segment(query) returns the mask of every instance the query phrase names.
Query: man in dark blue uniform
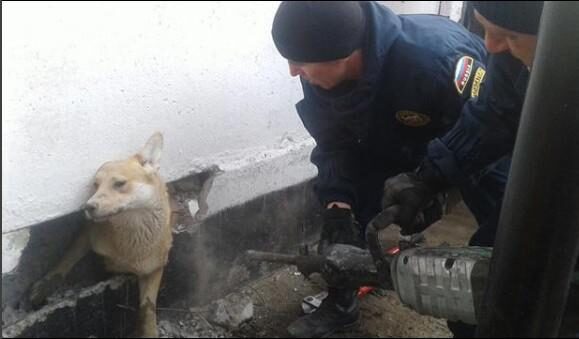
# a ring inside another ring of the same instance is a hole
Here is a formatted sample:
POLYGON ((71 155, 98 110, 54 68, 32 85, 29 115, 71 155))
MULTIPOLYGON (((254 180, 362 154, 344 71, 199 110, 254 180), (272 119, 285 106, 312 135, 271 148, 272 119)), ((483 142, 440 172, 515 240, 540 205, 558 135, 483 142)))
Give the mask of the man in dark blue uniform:
MULTIPOLYGON (((486 72, 486 80, 481 89, 478 97, 468 101, 456 125, 443 137, 435 139, 429 143, 427 153, 421 164, 414 172, 401 174, 388 180, 385 185, 383 206, 387 207, 393 204, 400 204, 404 210, 398 218, 398 223, 406 234, 412 234, 423 230, 436 220, 432 219, 427 223, 417 224, 414 220, 417 214, 424 206, 428 206, 438 193, 452 186, 463 186, 487 170, 502 159, 509 158, 513 149, 524 99, 537 41, 537 35, 543 2, 529 1, 494 1, 484 2, 472 1, 476 18, 485 30, 485 46, 491 54, 486 72)), ((501 206, 498 202, 486 215, 491 217, 473 236, 470 241, 470 245, 493 246, 501 206)), ((473 336, 475 327, 458 323, 449 323, 449 326, 457 336, 473 336)), ((472 196, 463 196, 467 204, 472 196)))
MULTIPOLYGON (((275 16, 272 33, 277 49, 288 60, 291 76, 300 76, 305 98, 297 104, 297 111, 305 126, 317 143, 310 160, 319 168, 315 190, 324 209, 324 220, 320 250, 332 243, 345 243, 363 246, 364 227, 380 210, 384 179, 416 167, 425 154, 427 142, 446 133, 456 122, 462 107, 470 98, 478 95, 485 76, 486 53, 482 40, 447 18, 427 15, 397 16, 388 9, 374 2, 300 2, 282 2, 275 16)), ((355 324, 359 317, 358 301, 355 291, 331 285, 328 297, 317 312, 302 317, 288 327, 290 334, 297 337, 320 337, 355 324)), ((503 162, 463 185, 463 195, 473 196, 467 202, 480 223, 485 223, 503 192, 509 162, 503 162)), ((438 215, 429 215, 428 211, 439 212, 440 199, 435 201, 425 215, 425 219, 437 219, 438 215)))

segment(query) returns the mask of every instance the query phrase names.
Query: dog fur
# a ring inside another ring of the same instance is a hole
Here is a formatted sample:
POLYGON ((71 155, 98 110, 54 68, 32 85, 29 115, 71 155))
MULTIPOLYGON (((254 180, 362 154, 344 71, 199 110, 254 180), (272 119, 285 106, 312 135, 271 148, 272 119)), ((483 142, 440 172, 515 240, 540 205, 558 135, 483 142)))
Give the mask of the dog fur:
POLYGON ((88 221, 78 237, 56 267, 32 287, 30 298, 33 305, 41 305, 79 260, 92 250, 104 258, 106 269, 113 272, 135 274, 138 278, 140 300, 137 325, 137 335, 145 337, 157 337, 156 302, 164 267, 167 263, 170 249, 172 245, 171 214, 169 198, 166 185, 158 173, 159 162, 163 145, 163 136, 157 132, 148 141, 140 152, 125 160, 107 162, 98 169, 94 179, 94 192, 83 208, 88 221))

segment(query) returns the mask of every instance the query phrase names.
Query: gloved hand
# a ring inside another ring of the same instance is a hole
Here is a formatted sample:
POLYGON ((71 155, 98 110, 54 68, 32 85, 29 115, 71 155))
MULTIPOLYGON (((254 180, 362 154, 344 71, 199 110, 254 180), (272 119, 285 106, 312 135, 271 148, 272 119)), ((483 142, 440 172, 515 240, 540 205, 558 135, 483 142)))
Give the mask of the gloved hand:
POLYGON ((334 207, 326 209, 323 213, 323 226, 321 236, 321 240, 317 251, 322 254, 329 245, 338 243, 343 244, 348 244, 360 247, 363 247, 361 228, 354 218, 351 210, 334 206, 334 207))
POLYGON ((385 209, 393 205, 400 205, 400 213, 396 216, 395 221, 401 228, 401 235, 408 235, 421 232, 429 226, 440 219, 443 214, 446 197, 445 193, 437 193, 438 189, 438 185, 432 185, 426 180, 414 172, 400 174, 385 181, 384 192, 382 203, 382 208, 385 209))

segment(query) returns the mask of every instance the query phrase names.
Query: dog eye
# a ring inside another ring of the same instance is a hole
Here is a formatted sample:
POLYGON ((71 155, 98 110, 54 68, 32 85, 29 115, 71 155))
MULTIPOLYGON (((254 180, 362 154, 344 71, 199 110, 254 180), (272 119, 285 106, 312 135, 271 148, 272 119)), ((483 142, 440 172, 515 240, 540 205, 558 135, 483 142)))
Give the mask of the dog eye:
POLYGON ((114 188, 117 188, 118 189, 123 187, 126 183, 125 179, 120 181, 116 181, 114 184, 114 188))

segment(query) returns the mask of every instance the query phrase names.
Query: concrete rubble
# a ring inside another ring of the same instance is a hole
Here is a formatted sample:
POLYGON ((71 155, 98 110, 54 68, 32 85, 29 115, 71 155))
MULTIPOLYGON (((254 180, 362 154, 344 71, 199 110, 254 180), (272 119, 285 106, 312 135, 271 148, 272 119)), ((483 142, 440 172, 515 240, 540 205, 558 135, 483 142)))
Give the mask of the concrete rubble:
POLYGON ((212 323, 221 326, 230 330, 236 330, 244 323, 252 319, 254 312, 254 306, 252 301, 249 297, 239 294, 231 294, 225 298, 217 300, 209 306, 209 311, 208 320, 212 323))

